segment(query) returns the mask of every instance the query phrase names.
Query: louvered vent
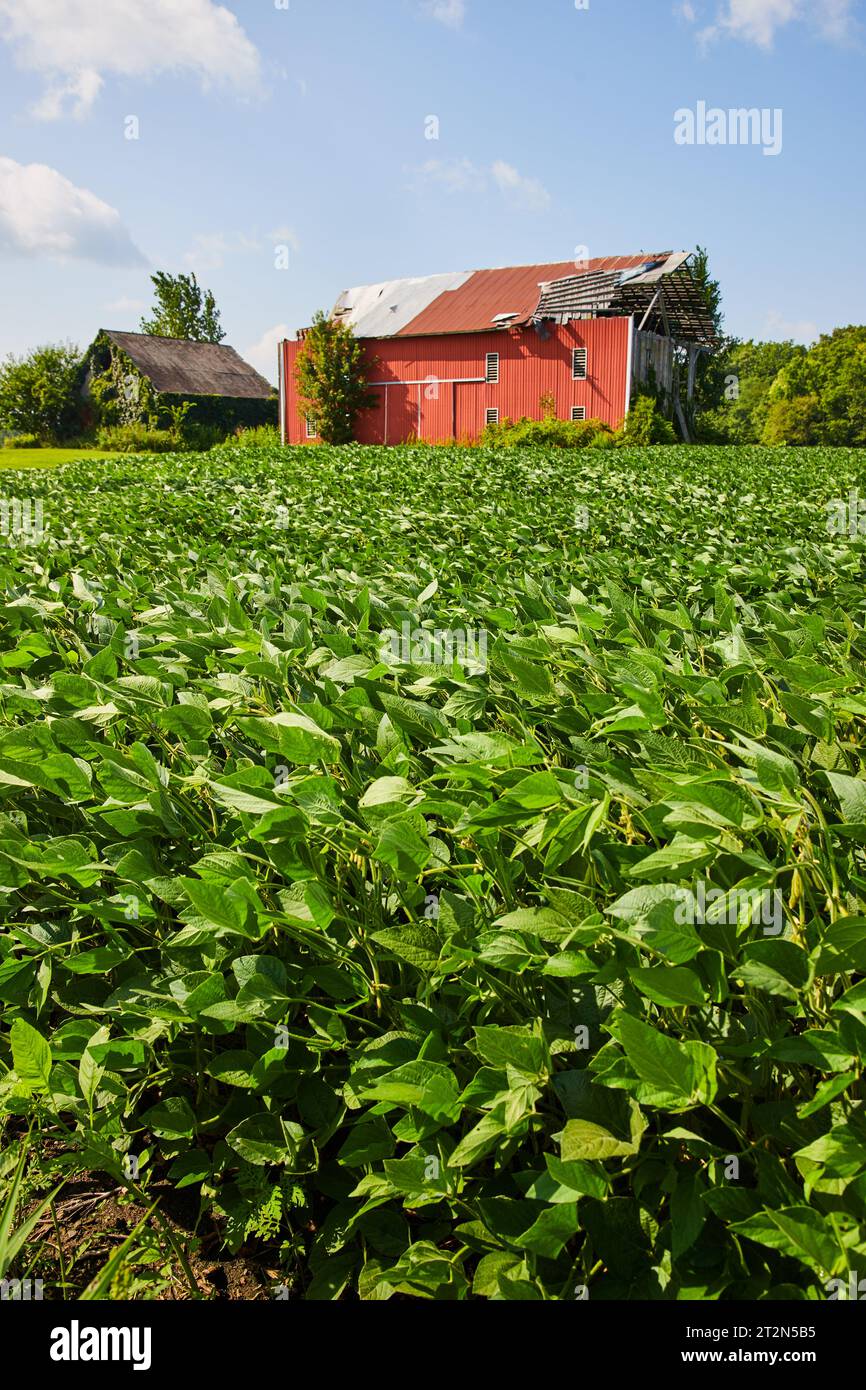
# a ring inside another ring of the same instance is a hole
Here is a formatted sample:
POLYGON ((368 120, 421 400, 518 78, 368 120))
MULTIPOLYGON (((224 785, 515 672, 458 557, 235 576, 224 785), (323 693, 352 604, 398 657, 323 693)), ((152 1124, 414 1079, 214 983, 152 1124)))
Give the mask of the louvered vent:
POLYGON ((573 348, 573 379, 578 380, 583 380, 587 379, 587 348, 573 348))

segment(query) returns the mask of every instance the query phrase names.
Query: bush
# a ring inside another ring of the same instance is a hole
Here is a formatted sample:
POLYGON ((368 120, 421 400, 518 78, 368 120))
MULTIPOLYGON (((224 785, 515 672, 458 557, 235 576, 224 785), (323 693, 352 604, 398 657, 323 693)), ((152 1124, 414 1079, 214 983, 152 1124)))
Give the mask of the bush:
POLYGON ((507 419, 498 425, 488 425, 482 433, 481 442, 485 447, 529 447, 534 446, 572 448, 581 448, 593 446, 604 439, 613 439, 613 432, 603 421, 596 419, 572 422, 548 416, 540 420, 534 420, 524 417, 515 422, 507 419))
POLYGON ((246 448, 269 448, 280 447, 281 443, 279 431, 276 426, 267 425, 250 428, 240 428, 236 430, 234 435, 224 442, 229 443, 237 443, 246 448))
POLYGON ((187 451, 206 452, 228 442, 224 428, 214 424, 197 424, 188 422, 185 426, 181 436, 175 435, 177 442, 176 447, 178 451, 187 451))
POLYGON ((97 446, 101 449, 118 453, 165 453, 179 451, 189 447, 178 440, 173 432, 166 430, 151 429, 139 424, 105 426, 97 432, 97 446))
POLYGON ((674 444, 678 440, 673 426, 662 413, 654 396, 639 393, 628 412, 623 428, 617 442, 627 446, 646 446, 656 444, 674 444))
MULTIPOLYGON (((98 448, 125 453, 148 452, 160 453, 171 452, 206 452, 229 443, 238 443, 238 436, 226 437, 225 430, 216 424, 196 424, 186 421, 181 428, 157 428, 139 423, 107 425, 100 428, 97 434, 98 448)), ((272 446, 277 440, 269 438, 259 441, 262 447, 266 444, 272 446)), ((258 433, 254 430, 246 432, 242 437, 247 445, 247 435, 258 433)))
POLYGON ((27 449, 40 447, 40 439, 34 434, 18 434, 20 435, 10 436, 4 442, 3 447, 9 449, 27 449))

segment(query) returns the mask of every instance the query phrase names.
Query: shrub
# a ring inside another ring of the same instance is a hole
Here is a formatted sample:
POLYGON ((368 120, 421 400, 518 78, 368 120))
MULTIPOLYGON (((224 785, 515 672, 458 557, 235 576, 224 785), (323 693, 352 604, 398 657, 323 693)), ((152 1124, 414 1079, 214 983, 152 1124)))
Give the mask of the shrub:
POLYGON ((98 431, 97 444, 100 449, 118 453, 165 453, 179 451, 190 446, 181 443, 171 431, 154 429, 138 424, 105 426, 98 431))
POLYGON ((613 433, 603 421, 596 419, 574 422, 547 416, 539 421, 523 417, 517 421, 506 420, 497 425, 488 425, 482 433, 481 442, 485 447, 528 447, 533 446, 571 448, 582 448, 595 445, 600 439, 613 437, 613 433))
POLYGON ((227 442, 225 429, 215 424, 199 424, 187 422, 181 436, 176 435, 178 451, 187 451, 206 452, 214 448, 219 447, 227 442))
POLYGON ((616 448, 618 441, 618 434, 611 432, 597 434, 590 442, 589 447, 597 449, 616 448))
POLYGON ((646 446, 654 444, 673 444, 678 441, 673 425, 665 418, 653 396, 642 393, 637 396, 631 406, 618 442, 628 446, 646 446))
POLYGON ((263 425, 258 427, 248 428, 239 428, 235 431, 234 435, 224 442, 229 443, 239 443, 245 448, 269 448, 280 447, 281 441, 278 427, 271 425, 263 425))
POLYGON ((27 433, 8 437, 2 446, 9 449, 27 449, 40 447, 40 439, 34 434, 27 433))

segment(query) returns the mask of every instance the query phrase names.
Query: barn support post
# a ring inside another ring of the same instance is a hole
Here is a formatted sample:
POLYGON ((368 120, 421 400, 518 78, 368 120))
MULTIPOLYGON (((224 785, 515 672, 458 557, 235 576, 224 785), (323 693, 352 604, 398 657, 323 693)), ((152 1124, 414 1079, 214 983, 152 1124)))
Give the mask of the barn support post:
POLYGON ((689 344, 689 351, 687 398, 689 402, 693 401, 696 376, 696 372, 699 355, 701 350, 699 346, 695 344, 689 344))
POLYGON ((672 338, 671 328, 667 313, 667 309, 663 290, 660 286, 659 293, 659 306, 666 334, 668 338, 672 338))
POLYGON ((675 413, 679 424, 684 442, 688 444, 692 442, 690 432, 685 413, 683 409, 680 394, 680 375, 677 362, 675 357, 673 367, 673 401, 675 413))

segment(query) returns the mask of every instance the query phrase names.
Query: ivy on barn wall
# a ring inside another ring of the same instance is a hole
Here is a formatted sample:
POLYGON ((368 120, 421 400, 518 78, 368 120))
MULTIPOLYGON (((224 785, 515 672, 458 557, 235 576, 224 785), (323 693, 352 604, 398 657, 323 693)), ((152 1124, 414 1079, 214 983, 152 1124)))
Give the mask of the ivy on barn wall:
POLYGON ((193 407, 186 420, 193 426, 217 427, 229 433, 238 427, 251 428, 263 425, 278 425, 278 399, 276 395, 268 399, 223 397, 214 395, 186 395, 163 393, 157 398, 167 420, 169 408, 185 401, 190 402, 193 407))
POLYGON ((159 395, 148 378, 144 377, 126 353, 104 334, 99 334, 83 363, 86 373, 83 384, 83 394, 95 408, 97 418, 95 423, 105 426, 139 424, 156 427, 160 410, 159 395))

